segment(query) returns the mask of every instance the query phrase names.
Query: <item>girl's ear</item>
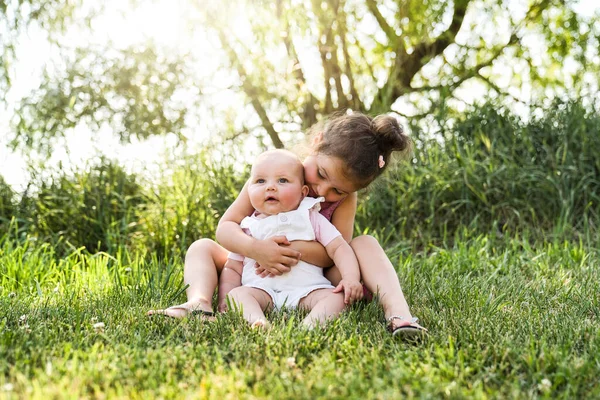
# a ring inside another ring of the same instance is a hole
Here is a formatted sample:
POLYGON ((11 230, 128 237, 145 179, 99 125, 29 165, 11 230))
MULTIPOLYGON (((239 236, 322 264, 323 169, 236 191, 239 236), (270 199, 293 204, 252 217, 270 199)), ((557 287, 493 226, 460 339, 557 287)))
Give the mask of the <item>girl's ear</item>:
POLYGON ((312 146, 315 147, 321 143, 323 139, 323 133, 322 131, 315 134, 312 140, 312 146))
POLYGON ((302 199, 303 199, 308 195, 309 189, 307 185, 303 185, 302 190, 302 199))

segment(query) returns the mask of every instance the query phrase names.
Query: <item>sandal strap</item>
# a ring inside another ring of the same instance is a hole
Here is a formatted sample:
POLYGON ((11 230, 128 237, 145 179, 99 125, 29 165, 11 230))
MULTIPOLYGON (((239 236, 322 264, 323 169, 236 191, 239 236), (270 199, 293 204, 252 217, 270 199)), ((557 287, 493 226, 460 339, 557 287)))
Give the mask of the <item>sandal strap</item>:
POLYGON ((393 320, 397 319, 403 321, 408 321, 410 324, 417 323, 419 319, 417 317, 413 317, 409 320, 402 316, 391 316, 387 318, 387 320, 390 324, 393 320))

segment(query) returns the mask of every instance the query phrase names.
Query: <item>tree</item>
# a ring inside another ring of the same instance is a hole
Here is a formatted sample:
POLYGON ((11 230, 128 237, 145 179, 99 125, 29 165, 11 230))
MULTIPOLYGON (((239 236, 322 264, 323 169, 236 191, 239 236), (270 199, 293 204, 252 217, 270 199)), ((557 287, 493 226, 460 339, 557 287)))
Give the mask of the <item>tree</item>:
POLYGON ((188 2, 184 13, 193 28, 205 32, 231 83, 225 88, 208 79, 199 80, 191 71, 202 67, 203 61, 194 51, 170 56, 152 44, 142 43, 134 49, 113 50, 81 48, 69 60, 63 74, 47 75, 38 91, 24 100, 16 111, 15 139, 32 147, 59 134, 86 116, 95 124, 112 122, 114 131, 124 139, 168 132, 179 133, 186 124, 186 115, 192 108, 173 103, 174 92, 192 87, 199 88, 195 101, 200 104, 204 90, 230 90, 246 100, 244 110, 237 108, 230 114, 253 115, 237 125, 231 123, 230 134, 242 132, 266 136, 274 146, 282 147, 289 136, 314 123, 322 116, 338 110, 354 109, 373 114, 391 111, 414 117, 428 115, 438 107, 455 106, 475 84, 505 101, 528 102, 568 90, 573 94, 585 94, 598 86, 594 76, 600 69, 598 54, 600 28, 593 18, 577 14, 572 3, 559 0, 532 0, 526 6, 495 0, 416 1, 358 0, 279 0, 275 1, 238 0, 229 2, 188 2), (91 64, 99 72, 94 77, 88 74, 91 64))

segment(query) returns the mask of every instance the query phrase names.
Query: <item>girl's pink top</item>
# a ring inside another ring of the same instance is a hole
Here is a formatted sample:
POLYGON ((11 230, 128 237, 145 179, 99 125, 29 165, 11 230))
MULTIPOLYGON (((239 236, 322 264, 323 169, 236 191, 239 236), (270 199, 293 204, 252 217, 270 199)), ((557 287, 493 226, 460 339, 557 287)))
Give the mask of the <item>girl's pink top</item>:
POLYGON ((320 214, 324 216, 327 220, 331 221, 333 213, 335 210, 343 200, 344 199, 334 202, 329 202, 325 201, 320 203, 321 208, 320 210, 320 214))

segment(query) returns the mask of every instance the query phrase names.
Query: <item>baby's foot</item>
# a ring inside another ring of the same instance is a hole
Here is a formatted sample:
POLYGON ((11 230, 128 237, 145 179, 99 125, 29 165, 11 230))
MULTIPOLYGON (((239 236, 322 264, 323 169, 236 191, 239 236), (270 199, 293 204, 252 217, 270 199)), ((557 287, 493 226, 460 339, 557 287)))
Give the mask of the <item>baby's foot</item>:
POLYGON ((223 313, 228 311, 228 309, 227 304, 225 300, 221 301, 219 301, 217 309, 218 312, 223 313))
POLYGON ((271 325, 267 320, 263 319, 258 319, 251 324, 251 328, 254 329, 268 329, 272 326, 271 325))
POLYGON ((215 319, 212 311, 212 307, 209 303, 202 301, 188 301, 188 302, 165 309, 153 310, 148 311, 147 315, 163 315, 178 319, 190 316, 198 316, 204 319, 211 321, 215 319))

